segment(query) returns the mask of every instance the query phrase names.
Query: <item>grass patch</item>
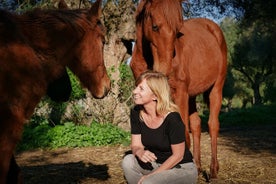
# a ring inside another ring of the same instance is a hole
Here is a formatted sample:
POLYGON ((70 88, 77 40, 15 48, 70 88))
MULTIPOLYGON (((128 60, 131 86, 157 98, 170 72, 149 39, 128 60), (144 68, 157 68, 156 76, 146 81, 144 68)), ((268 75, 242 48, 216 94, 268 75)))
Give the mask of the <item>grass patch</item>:
MULTIPOLYGON (((219 117, 220 121, 220 127, 223 128, 237 127, 241 128, 263 126, 275 126, 276 118, 276 104, 272 104, 270 105, 266 105, 254 106, 250 108, 242 108, 232 109, 231 111, 227 112, 221 112, 219 117)), ((203 121, 203 125, 207 126, 208 118, 209 114, 206 113, 201 116, 203 121)))
POLYGON ((100 146, 106 145, 125 144, 129 144, 130 140, 130 134, 114 125, 110 124, 101 124, 94 122, 89 126, 81 125, 76 125, 72 122, 68 122, 63 125, 58 125, 54 127, 49 126, 49 124, 44 123, 37 126, 27 125, 24 130, 21 143, 18 145, 17 150, 20 151, 35 149, 39 148, 46 149, 53 149, 63 147, 77 147, 100 146))
MULTIPOLYGON (((24 130, 21 143, 18 145, 17 150, 21 151, 41 148, 44 149, 53 149, 63 147, 78 147, 99 146, 120 144, 129 145, 130 141, 130 133, 123 130, 112 124, 101 124, 94 122, 89 126, 81 125, 75 125, 74 123, 70 122, 64 124, 51 127, 48 122, 42 119, 35 119, 35 121, 27 125, 24 130)), ((276 127, 276 104, 271 105, 255 106, 251 108, 238 109, 234 109, 228 112, 221 113, 219 117, 220 121, 220 128, 231 128, 244 128, 249 129, 253 127, 260 127, 257 129, 266 128, 272 129, 276 127)), ((208 113, 201 115, 203 129, 208 130, 207 120, 208 122, 208 113)))

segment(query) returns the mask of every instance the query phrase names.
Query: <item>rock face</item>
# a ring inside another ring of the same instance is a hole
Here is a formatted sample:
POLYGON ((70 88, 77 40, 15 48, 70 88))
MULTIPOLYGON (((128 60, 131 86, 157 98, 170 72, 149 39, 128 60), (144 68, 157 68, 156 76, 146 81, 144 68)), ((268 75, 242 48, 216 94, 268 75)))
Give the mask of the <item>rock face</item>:
MULTIPOLYGON (((108 73, 112 82, 112 87, 109 95, 104 98, 99 100, 95 99, 87 92, 86 98, 80 100, 72 101, 67 105, 65 112, 60 119, 62 121, 66 121, 70 120, 80 124, 90 124, 94 120, 101 123, 111 122, 126 130, 129 130, 129 113, 130 105, 120 98, 123 95, 129 95, 123 99, 131 99, 130 94, 122 94, 122 92, 120 84, 126 82, 121 79, 120 69, 119 69, 121 65, 126 63, 130 59, 132 50, 132 44, 135 39, 135 25, 134 14, 136 7, 132 0, 125 0, 117 2, 115 5, 115 1, 109 1, 104 4, 102 11, 102 21, 106 28, 106 43, 104 47, 104 58, 108 73)), ((70 1, 66 0, 66 2, 70 8, 78 8, 80 1, 72 0, 70 1)), ((44 110, 37 109, 37 113, 48 114, 52 110, 47 106, 43 106, 44 110)), ((86 1, 82 1, 81 7, 89 7, 90 5, 86 1)), ((129 86, 129 90, 132 91, 132 86, 129 86)))
POLYGON ((119 1, 118 4, 114 4, 114 1, 110 1, 105 4, 103 10, 103 20, 106 27, 106 42, 104 50, 104 57, 106 66, 110 77, 112 81, 112 87, 111 91, 107 97, 101 100, 91 99, 92 105, 90 106, 92 111, 92 118, 98 117, 99 119, 96 121, 103 122, 111 122, 116 125, 124 129, 129 130, 129 107, 125 102, 120 100, 121 93, 120 86, 121 81, 119 68, 121 64, 125 64, 131 56, 132 47, 132 43, 135 39, 135 26, 134 13, 136 8, 132 0, 125 0, 123 1, 119 1), (101 115, 105 114, 105 116, 101 115))

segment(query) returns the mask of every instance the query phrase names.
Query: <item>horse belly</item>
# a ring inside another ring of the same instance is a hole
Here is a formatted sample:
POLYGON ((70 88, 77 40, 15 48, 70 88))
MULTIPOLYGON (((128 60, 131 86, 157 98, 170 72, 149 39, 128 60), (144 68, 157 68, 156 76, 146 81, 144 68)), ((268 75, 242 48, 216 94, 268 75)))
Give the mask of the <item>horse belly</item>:
POLYGON ((179 81, 186 83, 188 90, 188 94, 191 96, 195 96, 207 90, 214 84, 218 77, 220 72, 221 64, 221 57, 215 52, 206 50, 200 54, 196 54, 193 50, 183 50, 181 57, 176 57, 173 62, 175 64, 173 67, 176 74, 175 78, 179 81), (186 54, 190 52, 192 54, 186 54))
POLYGON ((189 78, 188 93, 190 96, 194 96, 199 94, 202 93, 210 88, 215 82, 217 78, 218 74, 218 70, 219 68, 217 64, 211 65, 212 66, 207 66, 203 64, 198 64, 194 65, 190 65, 189 70, 189 78))

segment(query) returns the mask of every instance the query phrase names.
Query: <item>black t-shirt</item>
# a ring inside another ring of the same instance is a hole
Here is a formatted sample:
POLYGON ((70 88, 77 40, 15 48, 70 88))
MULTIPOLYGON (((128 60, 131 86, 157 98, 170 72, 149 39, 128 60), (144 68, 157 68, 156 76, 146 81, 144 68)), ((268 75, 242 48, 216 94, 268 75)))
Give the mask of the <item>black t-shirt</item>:
MULTIPOLYGON (((154 129, 150 128, 140 119, 139 114, 140 110, 139 106, 135 106, 135 107, 131 109, 131 134, 141 134, 142 143, 146 149, 152 152, 156 155, 157 159, 157 163, 162 163, 166 160, 172 155, 171 144, 176 144, 180 143, 185 142, 185 127, 180 116, 179 112, 172 112, 167 115, 162 124, 158 128, 154 129)), ((193 157, 186 145, 186 147, 183 158, 180 164, 183 163, 192 162, 193 157)))

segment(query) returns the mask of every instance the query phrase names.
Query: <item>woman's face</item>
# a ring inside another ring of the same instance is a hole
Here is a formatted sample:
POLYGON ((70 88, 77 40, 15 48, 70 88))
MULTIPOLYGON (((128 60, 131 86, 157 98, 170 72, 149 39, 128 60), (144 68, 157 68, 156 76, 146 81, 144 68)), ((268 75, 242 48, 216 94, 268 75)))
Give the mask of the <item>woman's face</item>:
POLYGON ((137 105, 145 105, 149 103, 154 102, 155 99, 156 101, 156 97, 151 90, 147 84, 146 79, 143 79, 140 84, 139 83, 133 91, 133 95, 134 103, 137 105))

